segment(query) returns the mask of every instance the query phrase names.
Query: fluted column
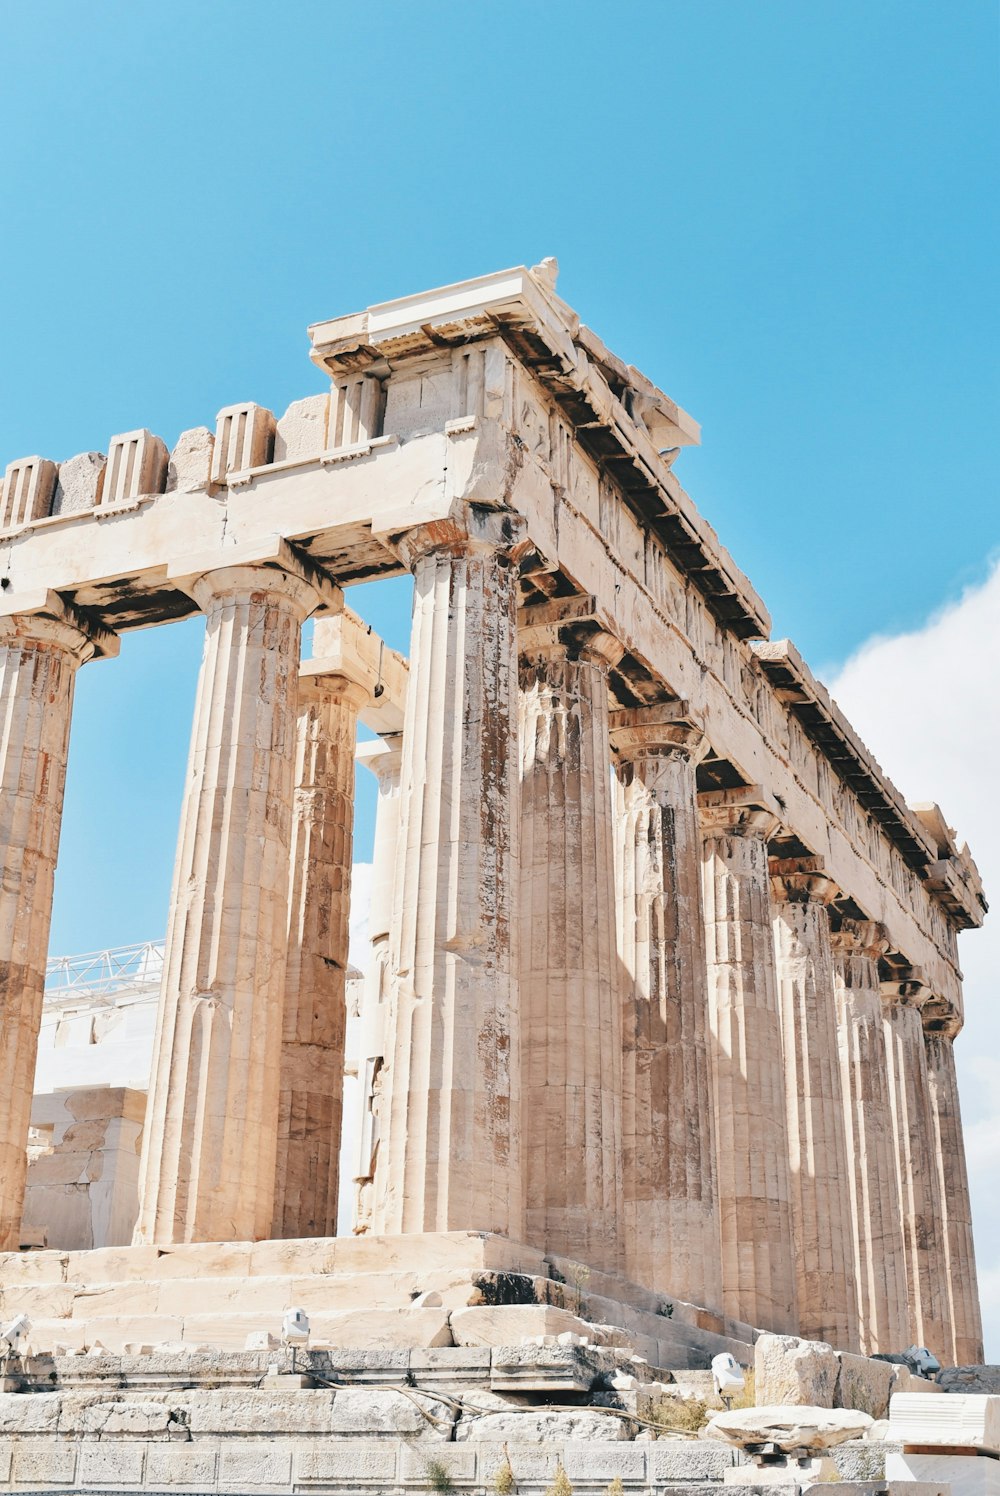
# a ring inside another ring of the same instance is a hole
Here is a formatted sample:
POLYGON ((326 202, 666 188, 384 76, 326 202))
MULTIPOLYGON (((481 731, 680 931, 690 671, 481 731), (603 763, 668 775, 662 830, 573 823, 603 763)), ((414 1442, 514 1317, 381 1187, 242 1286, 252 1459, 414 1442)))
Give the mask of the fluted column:
POLYGON ((205 573, 188 585, 206 617, 205 644, 197 695, 170 914, 141 1169, 138 1242, 217 1241, 265 1238, 272 1230, 285 967, 288 938, 289 847, 292 819, 301 623, 322 601, 315 585, 289 565, 281 567, 233 566, 205 573))
POLYGON ((950 1012, 931 1032, 924 1028, 930 1099, 936 1139, 941 1195, 943 1201, 946 1266, 944 1276, 949 1289, 951 1313, 951 1357, 957 1365, 982 1364, 984 1353, 967 1171, 953 1045, 959 1026, 958 1017, 950 1012))
POLYGON ((411 532, 397 544, 414 575, 413 621, 401 775, 400 823, 390 947, 390 1011, 381 1089, 374 1228, 379 1233, 480 1229, 519 1238, 522 1227, 520 1156, 518 997, 513 902, 517 885, 517 760, 515 619, 517 578, 511 555, 520 543, 521 524, 514 516, 472 509, 466 533, 449 523, 411 532))
POLYGON ((703 907, 707 941, 709 1010, 722 1247, 723 1307, 730 1317, 779 1333, 797 1329, 796 1293, 781 1034, 772 930, 767 842, 779 824, 777 808, 761 789, 708 791, 699 796, 703 842, 703 907))
POLYGON ((945 1275, 943 1212, 921 1011, 931 995, 917 970, 907 969, 899 978, 881 983, 888 1061, 899 1196, 907 1264, 909 1315, 908 1342, 927 1346, 944 1362, 948 1359, 951 1337, 945 1275))
POLYGON ((358 710, 369 697, 366 688, 343 674, 302 675, 298 683, 298 720, 290 863, 289 932, 285 972, 273 1234, 276 1239, 336 1235, 342 1112, 354 806, 355 752, 358 710))
POLYGON ((722 1307, 721 1248, 708 1046, 708 992, 700 881, 701 847, 697 807, 696 766, 708 746, 702 733, 683 717, 683 705, 612 712, 612 744, 617 753, 622 792, 616 827, 618 843, 618 937, 623 976, 622 1168, 625 1273, 631 1280, 690 1302, 722 1307))
POLYGON ((59 840, 75 678, 78 667, 94 655, 117 653, 117 640, 100 630, 91 630, 53 595, 47 616, 16 614, 0 618, 0 999, 0 1251, 18 1251, 27 1164, 26 1151, 51 918, 54 877, 59 840))
POLYGON ((797 1272, 799 1326, 801 1335, 831 1342, 837 1349, 852 1350, 858 1347, 858 1310, 853 1268, 853 1229, 848 1173, 844 1096, 839 1055, 828 905, 840 891, 823 872, 821 859, 806 857, 771 862, 777 978, 781 1007, 790 1170, 797 1272))
POLYGON ((525 1153, 527 1238, 531 1244, 611 1272, 622 1270, 621 1193, 621 984, 615 932, 615 891, 607 669, 621 657, 622 647, 608 634, 555 623, 521 629, 521 974, 523 1017, 523 1109, 525 1134, 531 1141, 525 1153))
POLYGON ((358 745, 356 760, 370 770, 378 781, 371 890, 368 918, 368 935, 371 952, 362 999, 358 1056, 360 1116, 353 1176, 355 1187, 353 1231, 361 1235, 372 1230, 373 1189, 380 1139, 381 1075, 385 1054, 385 1013, 388 991, 389 936, 392 918, 394 871, 399 825, 401 754, 401 736, 394 735, 358 745))
POLYGON ((883 925, 843 917, 832 935, 833 962, 839 1048, 845 1109, 849 1183, 854 1237, 854 1274, 857 1287, 861 1349, 868 1355, 902 1349, 909 1344, 905 1249, 900 1216, 878 961, 889 946, 883 925))

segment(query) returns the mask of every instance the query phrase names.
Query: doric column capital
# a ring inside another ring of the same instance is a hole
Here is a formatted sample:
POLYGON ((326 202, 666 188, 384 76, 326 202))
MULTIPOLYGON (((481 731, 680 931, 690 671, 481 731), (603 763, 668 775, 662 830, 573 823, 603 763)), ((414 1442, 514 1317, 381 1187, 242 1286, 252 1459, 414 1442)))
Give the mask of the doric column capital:
POLYGON ((782 824, 781 810, 773 796, 760 785, 700 792, 698 796, 698 806, 703 835, 707 838, 729 836, 745 837, 767 842, 782 824))
POLYGON ((615 668, 625 653, 625 646, 616 636, 613 626, 593 597, 584 595, 553 599, 548 602, 523 608, 518 613, 518 649, 522 660, 558 658, 594 663, 605 669, 615 668))
POLYGON ((357 744, 355 759, 375 776, 381 791, 398 781, 402 759, 402 734, 391 734, 357 744))
POLYGON ((829 905, 842 893, 835 881, 825 872, 824 860, 820 857, 809 856, 793 858, 769 858, 769 868, 772 896, 778 902, 799 903, 811 902, 829 905))
POLYGON ((116 634, 89 619, 55 592, 45 591, 32 598, 21 596, 16 601, 16 610, 0 615, 0 646, 31 646, 59 650, 78 666, 93 658, 114 657, 119 653, 119 640, 116 634))
POLYGON ((526 522, 522 516, 511 511, 490 509, 482 506, 470 505, 448 519, 426 523, 392 536, 392 546, 411 572, 423 558, 431 554, 442 554, 456 557, 495 553, 499 560, 515 564, 529 548, 526 522))
POLYGON ((257 593, 286 598, 293 604, 300 622, 316 612, 339 613, 343 608, 343 591, 305 554, 280 537, 274 536, 259 544, 247 544, 185 558, 172 564, 168 571, 168 580, 195 600, 202 611, 207 612, 220 601, 245 599, 257 593))
POLYGON ((846 957, 859 955, 875 960, 885 954, 889 947, 889 937, 885 926, 879 922, 842 917, 831 931, 831 946, 836 955, 846 957))
POLYGON ((710 748, 703 730, 691 719, 688 703, 681 700, 668 703, 612 711, 609 716, 612 747, 622 760, 632 762, 639 760, 678 756, 696 765, 710 748))
POLYGON ((880 993, 885 1007, 908 1006, 920 1009, 933 995, 930 987, 926 985, 922 968, 910 966, 895 969, 892 979, 880 982, 880 993))
POLYGON ((298 684, 298 700, 300 704, 332 698, 359 711, 371 700, 371 692, 366 681, 361 680, 349 668, 339 665, 335 668, 323 668, 324 662, 320 660, 304 661, 300 669, 298 684))
POLYGON ((963 1018, 948 999, 932 994, 921 1007, 921 1017, 926 1037, 940 1037, 952 1042, 963 1027, 963 1018))
POLYGON ((312 582, 299 574, 282 569, 246 566, 227 566, 201 574, 193 579, 187 589, 203 612, 210 612, 217 604, 232 600, 242 600, 256 593, 265 593, 269 596, 286 598, 293 606, 301 622, 321 605, 321 596, 312 582))

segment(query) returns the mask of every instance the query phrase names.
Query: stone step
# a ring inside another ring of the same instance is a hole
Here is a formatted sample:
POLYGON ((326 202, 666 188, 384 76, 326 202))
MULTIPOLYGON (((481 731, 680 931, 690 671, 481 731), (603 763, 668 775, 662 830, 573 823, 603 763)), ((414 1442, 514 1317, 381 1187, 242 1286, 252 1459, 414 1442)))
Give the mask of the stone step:
MULTIPOLYGON (((707 1368, 714 1354, 729 1350, 744 1366, 752 1360, 750 1340, 718 1332, 715 1323, 733 1326, 691 1306, 663 1300, 625 1281, 598 1274, 569 1283, 560 1269, 553 1278, 542 1255, 499 1238, 467 1232, 407 1237, 357 1238, 100 1249, 92 1252, 36 1252, 0 1255, 0 1318, 26 1314, 32 1322, 31 1343, 42 1352, 58 1344, 77 1351, 98 1343, 118 1352, 126 1345, 183 1343, 241 1350, 251 1332, 279 1333, 284 1311, 297 1306, 311 1317, 314 1344, 444 1346, 452 1343, 451 1313, 479 1306, 503 1316, 504 1309, 534 1311, 537 1329, 520 1327, 512 1337, 559 1334, 545 1316, 549 1310, 573 1317, 573 1332, 603 1345, 617 1341, 655 1367, 707 1368)), ((502 1328, 491 1328, 489 1344, 506 1344, 502 1328)))

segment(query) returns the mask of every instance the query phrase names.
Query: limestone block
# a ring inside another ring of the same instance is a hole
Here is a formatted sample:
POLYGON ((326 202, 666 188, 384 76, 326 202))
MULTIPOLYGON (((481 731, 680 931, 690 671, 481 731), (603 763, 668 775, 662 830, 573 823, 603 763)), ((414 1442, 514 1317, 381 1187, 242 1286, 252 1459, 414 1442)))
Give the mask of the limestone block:
POLYGON ((100 501, 107 458, 101 453, 89 452, 78 455, 59 465, 57 481, 51 511, 53 515, 79 512, 92 508, 100 501))
POLYGON ((229 1312, 257 1316, 259 1329, 271 1329, 279 1333, 282 1312, 287 1308, 299 1304, 308 1309, 307 1294, 296 1297, 290 1280, 282 1278, 262 1279, 236 1277, 228 1279, 172 1279, 156 1286, 159 1311, 164 1314, 188 1317, 199 1315, 217 1316, 229 1312))
MULTIPOLYGON (((64 1265, 60 1277, 75 1283, 93 1287, 103 1283, 120 1283, 126 1281, 151 1281, 164 1275, 162 1268, 167 1257, 151 1246, 103 1248, 69 1252, 61 1258, 64 1265)), ((3 1260, 0 1258, 0 1279, 5 1282, 9 1281, 3 1260)), ((54 1257, 52 1253, 31 1255, 54 1257)))
POLYGON ((71 1395, 64 1396, 59 1425, 61 1434, 79 1432, 83 1434, 113 1438, 148 1438, 166 1435, 175 1423, 171 1408, 163 1401, 125 1397, 109 1401, 71 1395))
POLYGON ((168 457, 167 448, 162 440, 144 428, 111 437, 101 501, 105 505, 124 503, 141 495, 161 493, 166 479, 168 457))
POLYGON ((451 1314, 451 1331, 456 1345, 481 1346, 516 1345, 526 1339, 542 1335, 557 1336, 568 1331, 585 1339, 597 1339, 595 1327, 566 1310, 544 1305, 499 1305, 487 1307, 470 1307, 453 1310, 451 1314))
POLYGON ((55 490, 57 471, 55 462, 36 456, 16 460, 8 464, 0 491, 0 529, 20 527, 50 514, 55 490))
POLYGON ((66 1281, 68 1256, 65 1252, 51 1251, 9 1252, 0 1254, 0 1281, 6 1290, 10 1290, 23 1283, 61 1283, 66 1281))
POLYGON ((489 1383, 492 1354, 490 1347, 453 1346, 455 1347, 413 1348, 409 1358, 409 1371, 420 1386, 435 1381, 460 1383, 476 1382, 489 1383))
POLYGON ((40 1443, 35 1441, 30 1443, 18 1443, 14 1450, 13 1463, 13 1485, 33 1487, 47 1485, 72 1486, 76 1469, 77 1450, 73 1445, 50 1442, 40 1443))
POLYGON ((944 1453, 938 1454, 914 1454, 901 1452, 889 1454, 886 1459, 886 1476, 889 1481, 907 1483, 904 1489, 908 1492, 914 1489, 909 1482, 933 1483, 950 1491, 950 1496, 1000 1496, 1000 1461, 944 1453))
POLYGON ((156 1315, 159 1311, 160 1284, 154 1282, 133 1281, 120 1284, 111 1284, 92 1289, 79 1286, 72 1301, 72 1318, 79 1319, 125 1316, 133 1318, 141 1316, 156 1315))
POLYGON ((0 1290, 0 1316, 7 1318, 25 1312, 33 1321, 37 1318, 68 1318, 72 1312, 76 1289, 72 1284, 20 1284, 0 1290))
POLYGON ((218 413, 212 464, 212 481, 222 482, 228 473, 244 470, 270 463, 276 422, 271 411, 252 403, 228 406, 218 413))
POLYGON ((442 1448, 411 1448, 404 1446, 400 1455, 399 1476, 401 1481, 428 1488, 431 1460, 453 1480, 472 1481, 476 1478, 477 1450, 473 1447, 449 1445, 442 1448))
POLYGON ((644 1480, 646 1473, 647 1449, 634 1443, 623 1444, 621 1440, 615 1441, 606 1439, 603 1443, 588 1440, 572 1441, 568 1439, 563 1448, 562 1462, 570 1481, 610 1481, 618 1477, 631 1480, 644 1480))
POLYGON ((826 1342, 805 1340, 792 1336, 764 1334, 756 1342, 754 1355, 756 1396, 761 1406, 800 1404, 832 1408, 839 1369, 837 1355, 826 1342))
POLYGON ((184 1443, 153 1445, 147 1450, 146 1473, 147 1483, 151 1489, 189 1486, 205 1491, 215 1486, 218 1452, 213 1448, 184 1443))
POLYGON ((325 1439, 322 1444, 296 1450, 294 1454, 294 1478, 296 1483, 305 1486, 352 1480, 361 1481, 394 1481, 396 1474, 398 1444, 394 1441, 369 1442, 358 1439, 325 1439))
POLYGON ((450 1440, 455 1416, 454 1409, 434 1398, 418 1396, 419 1408, 412 1399, 393 1389, 358 1387, 338 1391, 334 1399, 331 1431, 334 1435, 385 1436, 441 1440, 450 1440), (435 1423, 428 1422, 426 1414, 435 1419, 435 1423))
POLYGON ((154 1277, 159 1280, 174 1278, 226 1277, 247 1274, 250 1270, 252 1244, 248 1242, 202 1242, 165 1245, 161 1248, 133 1248, 129 1251, 150 1250, 159 1254, 154 1277))
POLYGON ((584 1407, 569 1409, 551 1410, 541 1409, 528 1412, 494 1413, 476 1417, 466 1414, 459 1420, 455 1434, 456 1440, 463 1441, 502 1443, 509 1440, 528 1441, 547 1445, 568 1440, 626 1441, 630 1436, 628 1422, 613 1413, 584 1407))
POLYGON ((834 1406, 859 1410, 878 1420, 887 1416, 890 1393, 894 1390, 894 1370, 891 1364, 848 1353, 839 1353, 840 1368, 834 1396, 834 1406))
POLYGON ((491 1484, 497 1470, 509 1460, 520 1491, 541 1491, 554 1475, 562 1454, 562 1446, 541 1446, 526 1439, 522 1441, 477 1442, 480 1476, 491 1484))
POLYGON ((890 1437, 905 1443, 940 1446, 969 1447, 1000 1453, 1000 1396, 938 1393, 930 1395, 894 1392, 889 1405, 890 1437))
MULTIPOLYGON (((932 1381, 916 1374, 907 1366, 900 1363, 892 1363, 894 1374, 891 1393, 937 1394, 943 1389, 938 1381, 932 1381)), ((987 1388, 974 1389, 983 1392, 991 1390, 987 1388)))
POLYGON ((19 1438, 25 1435, 54 1433, 59 1424, 61 1397, 59 1393, 40 1393, 28 1397, 14 1393, 0 1393, 0 1436, 14 1436, 19 1438))
POLYGON ((799 1448, 820 1449, 831 1448, 849 1439, 861 1437, 874 1421, 866 1414, 852 1410, 802 1405, 762 1406, 716 1414, 709 1423, 706 1431, 708 1438, 721 1438, 743 1447, 772 1442, 778 1449, 791 1450, 799 1448))
POLYGON ((330 397, 326 393, 302 399, 291 404, 276 424, 273 461, 277 462, 316 457, 326 449, 330 397))
POLYGON ((104 1486, 119 1490, 142 1485, 146 1451, 144 1447, 119 1443, 103 1443, 97 1444, 84 1444, 80 1451, 78 1481, 81 1485, 104 1486))
POLYGON ((732 1468, 734 1458, 741 1458, 729 1442, 705 1439, 694 1441, 659 1441, 648 1451, 648 1472, 652 1480, 668 1484, 678 1481, 697 1481, 714 1482, 722 1480, 726 1470, 732 1468))
POLYGON ((445 1346, 452 1344, 448 1310, 443 1309, 362 1311, 354 1311, 311 1314, 312 1344, 345 1347, 422 1347, 445 1346))
POLYGON ((240 1435, 327 1434, 331 1431, 333 1410, 336 1394, 330 1389, 288 1390, 242 1387, 229 1387, 218 1390, 197 1390, 173 1395, 183 1397, 193 1438, 211 1435, 235 1436, 240 1435))
POLYGON ((220 1451, 219 1474, 219 1489, 235 1489, 240 1492, 256 1486, 287 1486, 291 1479, 292 1450, 276 1441, 264 1442, 249 1442, 239 1445, 224 1444, 220 1451))
MULTIPOLYGON (((351 1267, 346 1263, 342 1264, 343 1253, 340 1241, 318 1238, 309 1240, 267 1240, 254 1243, 250 1246, 248 1264, 241 1270, 255 1277, 264 1276, 332 1274, 336 1268, 339 1283, 343 1273, 350 1273, 351 1267)), ((391 1253, 386 1253, 385 1269, 388 1273, 398 1266, 391 1253)), ((379 1264, 360 1265, 357 1270, 365 1273, 379 1270, 379 1264)))
POLYGON ((210 482, 214 444, 214 435, 205 426, 183 431, 169 456, 165 492, 188 491, 203 488, 210 482))
POLYGON ((12 1441, 2 1441, 0 1445, 0 1483, 7 1483, 10 1479, 14 1445, 12 1441))
POLYGON ((498 1391, 543 1391, 550 1392, 587 1391, 604 1368, 601 1357, 591 1348, 576 1346, 526 1344, 516 1347, 494 1348, 491 1369, 491 1387, 498 1391))
POLYGON ((870 1430, 863 1441, 848 1441, 836 1447, 831 1454, 842 1479, 850 1481, 884 1479, 887 1453, 901 1449, 898 1442, 893 1444, 868 1442, 872 1431, 870 1430))

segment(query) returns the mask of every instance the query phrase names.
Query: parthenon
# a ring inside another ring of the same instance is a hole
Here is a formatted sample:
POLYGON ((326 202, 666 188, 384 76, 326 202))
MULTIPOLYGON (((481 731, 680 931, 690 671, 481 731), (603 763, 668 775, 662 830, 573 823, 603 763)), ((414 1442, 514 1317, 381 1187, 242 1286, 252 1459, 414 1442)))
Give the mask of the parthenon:
MULTIPOLYGON (((404 1261, 407 1237, 431 1267, 445 1267, 463 1234, 487 1241, 494 1265, 536 1276, 573 1262, 606 1302, 666 1304, 696 1332, 747 1345, 758 1330, 795 1334, 868 1356, 928 1345, 945 1366, 982 1361, 982 1339, 953 1045, 964 1018, 957 933, 981 925, 987 907, 975 865, 936 805, 908 806, 789 640, 771 640, 769 613, 671 471, 678 450, 700 440, 697 422, 603 343, 558 296, 552 260, 372 306, 310 327, 311 357, 331 385, 276 417, 255 403, 231 405, 172 449, 143 429, 60 465, 36 456, 8 464, 0 504, 0 1075, 0 1246, 20 1247, 29 1124, 76 671, 116 655, 119 634, 203 613, 205 632, 169 915, 132 1246, 118 1247, 119 1276, 160 1286, 142 1313, 175 1326, 160 1281, 165 1257, 190 1250, 191 1274, 241 1275, 251 1255, 291 1241, 300 1277, 338 1263, 404 1261), (356 756, 379 783, 368 971, 361 996, 354 1245, 337 1238, 356 756), (410 573, 415 591, 408 659, 386 649, 346 604, 352 585, 410 573), (301 659, 303 623, 315 618, 313 657, 301 659), (379 736, 356 746, 359 715, 379 736)), ((106 1282, 101 1252, 73 1254, 73 1281, 106 1282)), ((17 1282, 19 1258, 5 1256, 0 1278, 17 1282)))

